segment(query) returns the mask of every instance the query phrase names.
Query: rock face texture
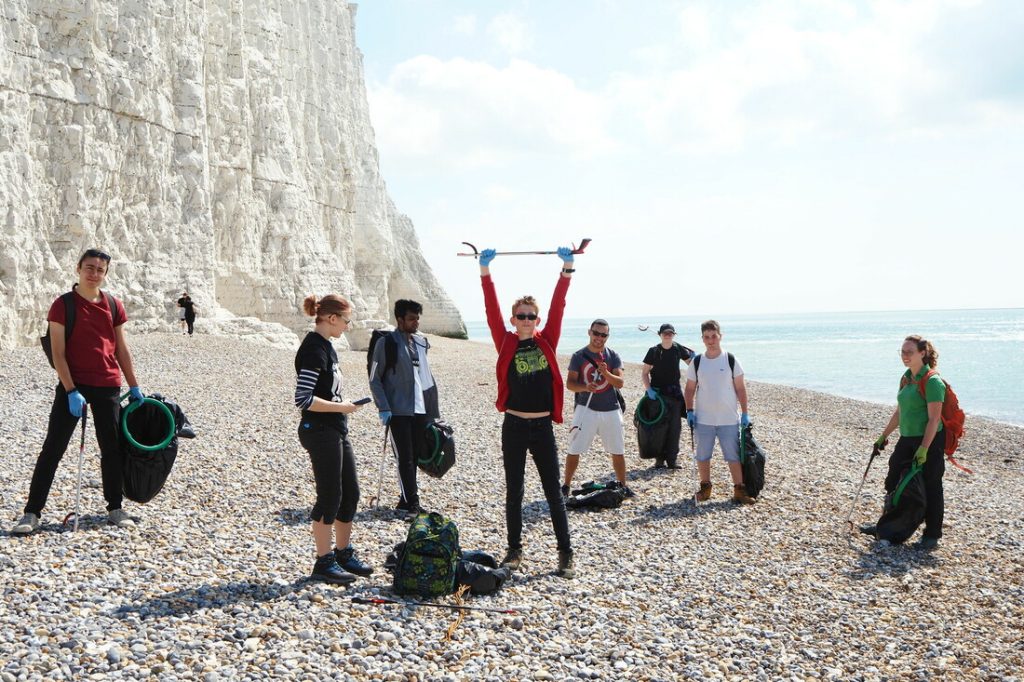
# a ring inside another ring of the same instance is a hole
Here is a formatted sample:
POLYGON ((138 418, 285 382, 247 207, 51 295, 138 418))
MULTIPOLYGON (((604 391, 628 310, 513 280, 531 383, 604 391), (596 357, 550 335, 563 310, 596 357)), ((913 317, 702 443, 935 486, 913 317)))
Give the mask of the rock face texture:
POLYGON ((464 334, 464 322, 423 258, 411 221, 396 210, 381 179, 354 30, 355 4, 324 0, 2 0, 0 16, 0 348, 32 342, 42 332, 49 303, 72 284, 78 255, 87 247, 103 248, 114 256, 107 288, 125 301, 133 329, 168 329, 177 324, 176 300, 186 288, 199 306, 198 328, 286 343, 310 323, 299 310, 305 294, 338 292, 352 300, 360 323, 349 340, 358 346, 378 320, 391 321, 390 308, 395 298, 412 297, 424 303, 423 331, 453 335, 464 334))

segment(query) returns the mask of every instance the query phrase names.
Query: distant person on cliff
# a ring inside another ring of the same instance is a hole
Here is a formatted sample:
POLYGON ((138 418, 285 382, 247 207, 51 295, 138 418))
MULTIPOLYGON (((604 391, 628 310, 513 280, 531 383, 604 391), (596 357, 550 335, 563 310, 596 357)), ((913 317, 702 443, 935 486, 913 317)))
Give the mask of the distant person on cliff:
POLYGON ((315 328, 305 336, 297 352, 294 363, 297 376, 295 405, 302 410, 298 430, 299 441, 309 454, 315 483, 316 499, 311 511, 311 528, 317 556, 312 573, 313 578, 339 584, 352 583, 356 575, 369 576, 373 568, 358 558, 351 544, 352 524, 360 494, 354 453, 348 438, 348 415, 361 407, 341 397, 341 376, 336 352, 331 342, 349 328, 352 312, 350 304, 341 296, 330 294, 318 300, 313 294, 303 300, 303 311, 315 319, 315 328))
POLYGON ((123 325, 127 320, 123 303, 100 289, 109 271, 111 257, 103 251, 88 248, 81 256, 77 266, 78 282, 71 294, 74 316, 70 336, 66 339, 67 308, 62 295, 53 302, 47 315, 53 362, 59 379, 50 413, 47 434, 33 473, 28 500, 22 518, 12 530, 12 534, 27 534, 37 530, 56 471, 84 410, 91 406, 93 423, 100 450, 103 493, 107 504, 108 522, 119 527, 135 526, 135 521, 122 508, 123 457, 118 433, 120 414, 120 391, 123 371, 133 401, 142 400, 144 396, 138 385, 123 325))
POLYGON ((712 488, 710 469, 715 440, 718 440, 733 481, 733 501, 742 504, 753 504, 756 500, 748 494, 743 482, 742 468, 739 459, 739 429, 737 421, 737 402, 740 408, 739 424, 745 426, 749 423, 747 394, 743 370, 739 362, 733 355, 722 350, 720 325, 712 319, 701 324, 702 339, 706 349, 705 353, 696 356, 688 367, 684 394, 688 425, 696 432, 696 456, 700 487, 695 497, 700 502, 710 499, 712 488))
POLYGON ((676 334, 673 324, 665 323, 659 328, 660 344, 650 347, 643 360, 642 379, 648 400, 656 400, 659 395, 665 406, 665 417, 668 421, 668 430, 663 448, 659 456, 655 458, 655 468, 681 469, 678 459, 684 401, 681 383, 680 360, 689 366, 694 355, 693 351, 674 341, 676 334))
POLYGON ((181 309, 183 316, 183 331, 187 323, 187 334, 191 336, 194 332, 194 324, 196 317, 196 311, 197 307, 186 290, 178 300, 178 305, 181 309))
POLYGON ((374 344, 369 374, 369 384, 382 424, 390 427, 390 434, 397 457, 401 491, 397 509, 411 516, 421 512, 417 480, 417 462, 428 455, 425 434, 429 421, 439 418, 438 390, 428 362, 429 343, 425 337, 417 333, 423 308, 421 304, 415 301, 402 299, 395 302, 394 311, 396 329, 374 344), (388 357, 388 345, 393 349, 391 363, 388 357))
POLYGON ((622 362, 618 354, 606 346, 611 329, 605 319, 596 319, 590 324, 588 345, 573 354, 569 363, 566 387, 575 393, 575 405, 562 490, 563 497, 568 497, 575 472, 578 466, 580 455, 589 450, 595 436, 599 436, 603 447, 610 454, 616 479, 629 498, 635 496, 626 483, 625 446, 622 415, 616 391, 624 386, 622 362))
POLYGON ((532 454, 549 508, 558 548, 558 576, 573 579, 575 570, 567 515, 559 483, 559 463, 552 423, 562 423, 563 385, 556 357, 567 292, 573 271, 574 256, 568 247, 560 247, 557 253, 563 265, 550 303, 550 316, 542 331, 537 328, 541 324, 540 309, 532 295, 517 299, 513 305, 510 322, 515 331, 507 331, 489 269, 496 254, 492 248, 480 252, 479 260, 486 315, 493 342, 499 354, 496 367, 498 394, 495 407, 505 414, 502 430, 502 449, 506 488, 506 516, 508 549, 501 566, 517 571, 522 561, 522 507, 527 451, 532 454))
MULTIPOLYGON (((900 351, 901 360, 907 369, 901 378, 896 409, 875 444, 881 449, 885 448, 889 437, 898 427, 900 436, 890 457, 884 487, 886 492, 892 492, 900 482, 901 475, 913 461, 922 466, 926 498, 925 527, 916 548, 929 551, 936 548, 941 537, 944 512, 944 497, 942 479, 945 469, 944 445, 945 437, 941 414, 946 395, 946 384, 936 372, 927 378, 922 396, 919 384, 931 370, 936 370, 939 354, 930 342, 917 335, 912 335, 905 338, 900 351)), ((876 526, 861 526, 862 533, 876 535, 876 526)))

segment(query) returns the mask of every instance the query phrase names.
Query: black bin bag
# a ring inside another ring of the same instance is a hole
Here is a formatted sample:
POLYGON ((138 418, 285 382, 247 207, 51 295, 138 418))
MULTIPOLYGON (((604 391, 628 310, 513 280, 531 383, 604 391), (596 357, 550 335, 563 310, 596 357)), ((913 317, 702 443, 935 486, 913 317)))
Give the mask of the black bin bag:
POLYGON ((748 495, 756 499, 766 483, 764 473, 766 458, 764 452, 752 435, 752 424, 741 427, 740 441, 741 447, 741 466, 744 484, 748 495))
MULTIPOLYGON (((147 450, 136 447, 127 438, 123 429, 118 429, 124 457, 123 478, 123 490, 125 497, 138 503, 148 503, 160 492, 169 476, 177 456, 178 438, 193 438, 195 433, 179 405, 157 393, 147 396, 164 404, 170 411, 174 420, 174 435, 166 446, 158 450, 147 450)), ((126 426, 137 443, 146 446, 155 446, 167 437, 168 423, 166 413, 156 405, 146 402, 125 417, 126 426)))
POLYGON ((904 470, 899 483, 896 488, 886 494, 883 512, 876 525, 876 538, 895 544, 900 544, 909 539, 924 520, 927 503, 923 475, 919 466, 914 464, 904 470))
POLYGON ((639 456, 643 459, 655 459, 662 456, 669 428, 669 422, 667 418, 667 408, 662 398, 658 395, 654 401, 644 395, 639 401, 634 412, 634 423, 637 433, 639 456))

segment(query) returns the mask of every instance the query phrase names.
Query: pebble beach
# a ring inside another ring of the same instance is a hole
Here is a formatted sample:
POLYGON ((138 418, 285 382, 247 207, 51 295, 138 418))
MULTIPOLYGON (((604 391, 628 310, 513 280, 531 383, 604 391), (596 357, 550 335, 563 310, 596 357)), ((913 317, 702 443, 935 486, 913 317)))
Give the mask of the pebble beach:
MULTIPOLYGON (((625 429, 630 486, 638 495, 616 510, 569 513, 578 577, 558 579, 555 540, 535 469, 527 465, 523 569, 494 597, 467 597, 466 604, 517 613, 470 612, 445 640, 456 613, 441 608, 353 604, 352 596, 393 596, 383 564, 388 552, 405 537, 407 523, 393 509, 398 497, 394 466, 387 460, 381 509, 369 509, 382 459, 383 430, 372 405, 350 416, 350 438, 357 455, 362 496, 352 544, 376 572, 345 588, 307 580, 314 557, 307 516, 314 497, 310 464, 296 437, 294 351, 222 336, 156 333, 129 335, 138 378, 145 393, 159 392, 181 404, 198 436, 180 443, 177 462, 163 492, 147 505, 124 504, 139 523, 130 530, 106 525, 95 436, 88 428, 80 530, 63 529, 61 521, 74 507, 78 431, 57 474, 39 532, 15 538, 8 531, 20 517, 52 401, 55 376, 38 347, 0 351, 0 502, 0 680, 367 680, 811 680, 1024 680, 1024 524, 1019 490, 1024 472, 1024 429, 970 416, 959 460, 975 472, 972 477, 947 466, 944 538, 934 553, 881 544, 844 526, 875 438, 893 408, 803 390, 748 381, 754 434, 767 454, 766 487, 753 507, 734 506, 727 470, 717 450, 713 462, 714 497, 696 507, 694 469, 656 470, 638 456, 632 419, 625 429)), ((495 351, 486 344, 432 337, 431 365, 439 384, 443 417, 456 427, 458 464, 440 480, 420 475, 422 504, 457 521, 463 549, 482 549, 500 558, 505 549, 504 488, 494 382, 495 351)), ((875 520, 881 508, 885 460, 875 460, 852 520, 858 524, 875 520)), ((349 400, 368 395, 364 352, 339 351, 349 400)), ((611 462, 596 448, 582 458, 575 482, 611 479, 611 462)), ((639 365, 627 365, 626 397, 629 414, 642 393, 639 365)), ((563 461, 569 426, 555 425, 563 461)))

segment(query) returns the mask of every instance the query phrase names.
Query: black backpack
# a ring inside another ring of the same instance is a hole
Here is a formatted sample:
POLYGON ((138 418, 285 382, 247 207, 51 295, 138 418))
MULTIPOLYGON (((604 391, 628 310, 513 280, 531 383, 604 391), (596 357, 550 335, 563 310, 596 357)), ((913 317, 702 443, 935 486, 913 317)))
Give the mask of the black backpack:
MULTIPOLYGON (((73 291, 65 293, 61 296, 65 309, 65 326, 64 324, 65 349, 71 337, 77 314, 73 291)), ((53 360, 51 340, 48 323, 45 335, 40 337, 40 344, 47 359, 51 367, 55 367, 53 360)), ((113 323, 115 319, 116 311, 116 304, 112 295, 107 292, 103 292, 106 299, 113 323)))
POLYGON ((566 500, 565 505, 567 509, 586 509, 595 510, 616 508, 621 506, 626 497, 626 493, 623 487, 616 481, 607 484, 588 481, 582 485, 580 489, 572 491, 572 495, 566 500))
POLYGON ((377 343, 381 338, 385 338, 385 361, 382 375, 389 370, 394 371, 397 361, 397 353, 398 349, 397 344, 389 331, 378 329, 372 330, 367 351, 367 372, 370 377, 372 368, 374 350, 377 343))

